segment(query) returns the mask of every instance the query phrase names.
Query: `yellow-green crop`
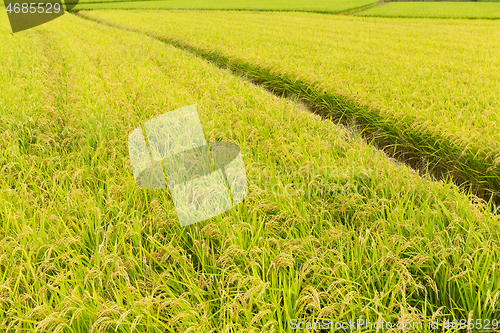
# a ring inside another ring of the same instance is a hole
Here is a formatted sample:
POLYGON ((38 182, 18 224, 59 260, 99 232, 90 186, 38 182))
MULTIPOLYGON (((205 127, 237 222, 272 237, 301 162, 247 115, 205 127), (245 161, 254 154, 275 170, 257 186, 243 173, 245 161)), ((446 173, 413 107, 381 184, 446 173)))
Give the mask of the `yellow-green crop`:
POLYGON ((498 219, 477 198, 464 196, 453 184, 427 180, 364 142, 357 134, 300 109, 293 101, 281 99, 186 52, 143 35, 110 28, 66 14, 62 18, 18 34, 10 34, 6 20, 0 20, 0 194, 0 331, 7 332, 220 332, 291 331, 290 319, 383 320, 387 321, 468 318, 499 318, 500 282, 497 277, 500 256, 498 219), (143 190, 135 185, 128 156, 127 137, 141 122, 179 107, 196 103, 207 140, 235 142, 242 148, 251 190, 244 203, 222 216, 181 229, 172 202, 165 191, 143 190), (325 192, 299 191, 320 186, 325 192))
POLYGON ((400 2, 384 3, 356 14, 360 16, 389 17, 411 17, 438 18, 453 18, 476 19, 500 19, 500 3, 496 2, 448 2, 450 1, 434 2, 427 1, 423 2, 400 2))
POLYGON ((303 11, 324 12, 335 13, 347 11, 359 8, 363 8, 377 2, 372 0, 310 0, 306 2, 299 0, 213 0, 209 1, 199 0, 168 0, 124 1, 115 1, 81 0, 79 6, 75 9, 176 9, 207 9, 242 10, 303 11))
POLYGON ((143 32, 186 47, 243 71, 277 89, 300 96, 337 118, 354 120, 379 140, 408 151, 410 156, 425 158, 436 172, 451 176, 459 183, 465 182, 477 188, 479 193, 492 193, 498 197, 500 192, 500 77, 500 23, 493 21, 364 18, 304 13, 277 13, 174 11, 143 12, 137 11, 93 11, 84 14, 88 17, 143 32))

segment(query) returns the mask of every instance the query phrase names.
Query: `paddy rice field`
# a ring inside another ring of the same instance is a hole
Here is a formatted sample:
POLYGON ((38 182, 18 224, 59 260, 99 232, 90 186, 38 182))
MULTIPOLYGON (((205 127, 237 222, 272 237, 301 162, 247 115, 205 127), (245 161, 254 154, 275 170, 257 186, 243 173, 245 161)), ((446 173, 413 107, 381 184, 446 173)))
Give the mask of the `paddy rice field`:
MULTIPOLYGON (((232 2, 234 7, 221 1, 208 10, 110 10, 80 10, 24 32, 12 34, 5 11, 0 13, 0 332, 330 332, 328 328, 296 330, 296 322, 357 321, 411 323, 410 328, 388 332, 437 332, 426 325, 438 321, 440 332, 456 332, 477 331, 479 323, 498 332, 500 313, 500 225, 495 203, 500 189, 500 118, 500 24, 499 20, 362 17, 373 9, 353 12, 369 2, 266 2, 267 10, 255 10, 256 2, 232 2), (222 215, 181 228, 169 191, 140 189, 134 182, 127 144, 128 135, 143 122, 186 105, 196 105, 207 141, 233 142, 241 147, 249 188, 245 201, 222 215), (330 11, 330 14, 293 11, 330 11)), ((375 327, 359 326, 356 332, 377 332, 375 327)), ((185 2, 185 7, 197 8, 200 2, 185 2)))

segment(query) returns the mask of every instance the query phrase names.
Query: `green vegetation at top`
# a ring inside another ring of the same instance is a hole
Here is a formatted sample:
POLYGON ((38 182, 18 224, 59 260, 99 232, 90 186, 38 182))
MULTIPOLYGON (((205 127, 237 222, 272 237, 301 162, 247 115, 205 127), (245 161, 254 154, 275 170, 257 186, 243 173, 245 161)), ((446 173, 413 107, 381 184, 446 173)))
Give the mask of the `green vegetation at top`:
POLYGON ((500 19, 500 3, 488 2, 394 2, 381 4, 355 14, 361 16, 386 17, 417 18, 439 18, 490 19, 500 19))
POLYGON ((500 27, 497 22, 474 20, 388 19, 352 17, 303 13, 277 13, 170 11, 152 12, 130 11, 94 11, 83 13, 88 17, 144 32, 192 48, 203 54, 243 71, 274 87, 299 95, 337 118, 354 120, 386 145, 396 146, 427 161, 431 169, 453 176, 459 183, 467 182, 486 192, 500 190, 500 60, 500 27))
MULTIPOLYGON (((0 85, 5 88, 0 99, 0 332, 267 332, 292 332, 288 320, 317 318, 351 320, 361 317, 370 321, 423 321, 468 318, 499 318, 498 303, 500 281, 497 277, 500 252, 498 220, 472 197, 463 196, 453 184, 426 180, 365 143, 356 134, 297 108, 294 102, 281 99, 205 62, 193 55, 142 35, 113 29, 69 15, 16 35, 0 33, 0 85), (173 203, 166 191, 142 190, 134 184, 126 141, 131 131, 146 120, 182 106, 196 104, 207 141, 236 142, 243 150, 250 190, 245 202, 221 216, 182 229, 179 225, 173 203)), ((8 31, 7 20, 0 20, 0 31, 8 31)))
POLYGON ((80 10, 85 9, 176 9, 203 9, 248 10, 299 11, 329 12, 334 13, 342 12, 357 8, 364 7, 377 2, 372 0, 311 0, 307 1, 299 0, 216 0, 209 1, 201 0, 175 0, 153 1, 132 1, 120 2, 111 0, 100 3, 94 0, 82 0, 76 8, 80 10))

